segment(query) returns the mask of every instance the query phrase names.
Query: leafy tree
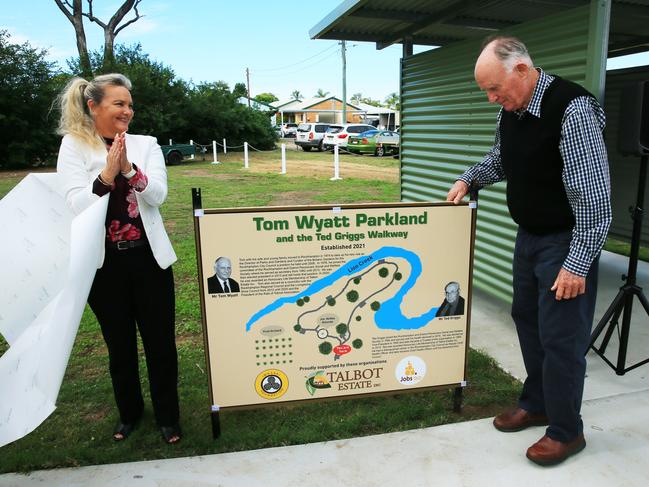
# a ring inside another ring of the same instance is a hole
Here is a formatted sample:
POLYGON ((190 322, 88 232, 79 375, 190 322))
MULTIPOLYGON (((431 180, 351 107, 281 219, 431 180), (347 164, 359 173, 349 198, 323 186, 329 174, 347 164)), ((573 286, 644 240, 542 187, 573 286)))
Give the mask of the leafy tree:
POLYGON ((344 336, 347 332, 348 331, 348 327, 346 323, 338 323, 340 324, 336 325, 336 331, 340 336, 344 336))
POLYGON ((330 93, 327 91, 325 91, 321 89, 318 89, 317 94, 316 92, 315 97, 320 98, 324 98, 330 93))
POLYGON ((232 93, 225 82, 202 83, 194 87, 189 93, 185 108, 187 117, 191 120, 190 132, 187 132, 182 140, 192 139, 204 143, 213 140, 220 140, 224 137, 228 138, 228 143, 234 145, 228 132, 228 126, 238 130, 238 122, 233 121, 233 109, 245 108, 237 102, 238 96, 232 93))
POLYGON ((363 98, 362 93, 357 93, 353 94, 350 100, 353 103, 359 103, 361 102, 363 98))
POLYGON ((278 97, 271 93, 260 93, 254 97, 254 100, 261 102, 267 103, 271 103, 275 101, 278 101, 278 97))
POLYGON ((303 96, 299 90, 296 90, 291 93, 291 97, 296 100, 298 101, 302 101, 304 98, 303 96))
POLYGON ((365 104, 377 107, 381 107, 382 106, 381 102, 368 97, 365 97, 360 100, 360 101, 365 104))
POLYGON ((359 349, 362 347, 363 343, 361 339, 359 338, 353 340, 352 343, 353 348, 358 349, 359 349))
MULTIPOLYGON (((400 99, 399 95, 395 92, 388 95, 385 99, 385 103, 387 107, 393 110, 400 111, 400 99)), ((395 122, 394 117, 388 117, 388 128, 391 128, 393 122, 395 122)))
POLYGON ((11 42, 7 31, 0 29, 0 166, 6 167, 11 166, 15 167, 24 166, 37 160, 46 158, 56 150, 58 137, 55 133, 57 117, 55 112, 49 112, 52 102, 58 90, 64 86, 67 78, 61 75, 52 63, 45 60, 46 50, 32 48, 29 43, 15 44, 11 42))
POLYGON ((234 96, 237 98, 245 97, 246 99, 248 96, 248 92, 245 83, 240 82, 235 84, 233 91, 234 96))
POLYGON ((201 141, 219 140, 225 137, 228 141, 228 145, 241 146, 246 141, 253 147, 260 150, 266 150, 274 147, 276 137, 267 114, 250 108, 238 102, 239 97, 237 85, 231 93, 226 83, 222 82, 198 84, 190 93, 187 115, 191 121, 191 133, 187 133, 186 138, 201 141))
POLYGON ((400 98, 398 94, 399 93, 393 92, 388 95, 385 99, 385 105, 389 108, 395 110, 399 110, 400 108, 400 98))

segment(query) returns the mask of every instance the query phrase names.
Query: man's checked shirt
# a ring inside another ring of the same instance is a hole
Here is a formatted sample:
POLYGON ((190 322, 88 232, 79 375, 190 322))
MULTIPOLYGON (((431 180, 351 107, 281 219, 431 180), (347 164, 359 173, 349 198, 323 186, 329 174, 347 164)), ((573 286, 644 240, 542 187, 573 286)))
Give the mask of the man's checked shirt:
MULTIPOLYGON (((570 102, 563 117, 559 148, 564 164, 562 177, 567 197, 575 218, 575 226, 573 230, 569 253, 564 262, 563 268, 572 273, 585 277, 593 261, 603 247, 611 220, 610 191, 610 183, 607 154, 602 132, 605 125, 605 115, 599 103, 592 97, 583 96, 576 98, 570 102)), ((500 153, 500 123, 502 112, 502 107, 497 119, 497 127, 494 145, 481 162, 470 168, 458 179, 463 181, 469 185, 473 182, 480 186, 492 184, 505 179, 500 153)), ((540 117, 541 103, 544 93, 554 78, 539 69, 540 75, 528 107, 520 112, 521 117, 525 111, 536 117, 540 117)))

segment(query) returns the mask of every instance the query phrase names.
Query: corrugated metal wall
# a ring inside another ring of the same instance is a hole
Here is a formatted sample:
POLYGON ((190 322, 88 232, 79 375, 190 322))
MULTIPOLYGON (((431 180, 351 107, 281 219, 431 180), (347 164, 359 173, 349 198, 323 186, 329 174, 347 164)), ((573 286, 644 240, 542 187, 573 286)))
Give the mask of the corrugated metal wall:
MULTIPOLYGON (((649 80, 649 65, 644 67, 625 69, 607 72, 605 98, 605 108, 607 116, 606 139, 609 161, 611 184, 613 219, 610 230, 609 235, 617 239, 630 242, 631 238, 633 223, 630 217, 629 206, 635 206, 637 194, 640 158, 636 156, 622 156, 617 150, 620 117, 620 100, 623 88, 631 83, 649 80)), ((643 245, 649 246, 649 220, 645 214, 642 228, 641 241, 643 245)))
MULTIPOLYGON (((443 200, 456 177, 471 165, 480 160, 493 143, 496 117, 499 107, 487 103, 485 95, 477 88, 473 76, 474 65, 482 41, 467 41, 405 58, 402 62, 401 85, 402 134, 401 151, 401 199, 405 201, 443 200)), ((587 5, 562 14, 523 24, 506 32, 519 37, 527 44, 535 64, 550 72, 583 84, 585 80, 590 10, 587 5)), ((481 191, 477 225, 474 277, 474 285, 502 299, 511 301, 512 259, 516 226, 509 216, 506 204, 504 182, 481 191)))

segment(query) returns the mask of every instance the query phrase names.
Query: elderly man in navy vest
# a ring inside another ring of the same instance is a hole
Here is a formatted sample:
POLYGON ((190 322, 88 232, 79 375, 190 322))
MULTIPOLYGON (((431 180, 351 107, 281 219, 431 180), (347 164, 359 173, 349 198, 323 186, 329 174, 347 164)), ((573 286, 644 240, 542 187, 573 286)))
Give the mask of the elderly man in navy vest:
POLYGON ((586 365, 585 356, 588 347, 595 306, 598 258, 611 222, 610 187, 607 156, 602 134, 606 117, 596 99, 581 86, 535 68, 524 44, 513 37, 494 37, 486 41, 475 67, 475 80, 490 102, 500 104, 494 145, 482 161, 460 176, 448 193, 448 200, 457 203, 467 194, 470 184, 479 187, 507 180, 507 202, 511 216, 519 226, 514 252, 512 316, 515 322, 527 375, 516 409, 497 415, 492 424, 500 431, 513 432, 534 426, 547 425, 545 435, 527 450, 527 458, 540 465, 554 465, 583 450, 586 445, 580 413, 586 365))

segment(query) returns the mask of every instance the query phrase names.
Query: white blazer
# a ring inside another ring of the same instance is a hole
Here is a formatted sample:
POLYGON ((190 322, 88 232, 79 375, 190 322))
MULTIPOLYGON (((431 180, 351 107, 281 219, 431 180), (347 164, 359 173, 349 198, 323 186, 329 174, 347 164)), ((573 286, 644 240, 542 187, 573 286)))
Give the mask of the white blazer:
MULTIPOLYGON (((148 178, 148 185, 142 192, 134 191, 143 225, 155 259, 161 268, 165 269, 175 262, 177 258, 165 229, 159 210, 167 195, 167 173, 161 149, 154 137, 126 134, 126 147, 128 160, 136 165, 148 178)), ((67 202, 74 214, 79 214, 101 197, 92 192, 93 183, 106 164, 107 149, 103 147, 91 147, 76 137, 68 134, 63 137, 57 161, 57 171, 60 176, 67 202)), ((102 264, 105 255, 102 255, 102 264)))

